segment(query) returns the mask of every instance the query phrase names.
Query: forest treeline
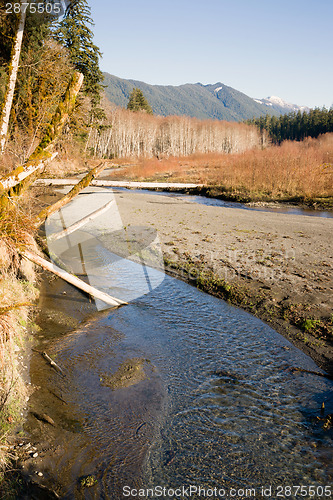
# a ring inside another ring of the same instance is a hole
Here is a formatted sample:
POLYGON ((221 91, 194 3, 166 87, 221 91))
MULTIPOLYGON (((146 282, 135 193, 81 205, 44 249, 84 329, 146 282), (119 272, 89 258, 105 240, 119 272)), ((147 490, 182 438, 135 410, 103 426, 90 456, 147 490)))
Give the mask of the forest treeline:
POLYGON ((329 132, 333 132, 333 106, 329 110, 325 108, 315 108, 308 111, 304 111, 292 112, 278 117, 268 115, 246 121, 247 124, 253 124, 257 126, 261 132, 266 129, 273 143, 278 144, 285 140, 294 140, 299 141, 309 137, 315 138, 321 135, 329 132))
MULTIPOLYGON (((84 85, 76 111, 72 117, 70 126, 66 127, 58 149, 65 148, 70 144, 84 140, 87 131, 105 116, 99 104, 102 87, 101 83, 103 76, 99 66, 99 58, 101 54, 98 47, 93 42, 93 33, 90 28, 93 24, 87 0, 70 1, 67 5, 66 15, 59 18, 41 7, 49 3, 45 0, 39 3, 40 12, 32 12, 28 7, 26 17, 13 103, 11 109, 7 138, 6 155, 1 158, 2 169, 12 168, 14 163, 22 163, 31 153, 46 129, 56 108, 61 101, 68 84, 76 70, 84 74, 84 85)), ((0 102, 5 101, 14 42, 20 19, 20 14, 13 9, 9 11, 6 1, 0 0, 0 102)))
POLYGON ((242 152, 246 150, 267 145, 267 133, 261 132, 252 125, 215 120, 201 120, 194 118, 175 116, 164 117, 151 115, 144 112, 136 112, 117 108, 109 112, 107 126, 92 129, 87 143, 87 150, 95 157, 109 158, 142 157, 186 156, 196 153, 223 153, 242 152))
MULTIPOLYGON (((269 146, 270 142, 278 144, 285 140, 301 140, 308 136, 315 137, 333 130, 333 109, 315 109, 308 112, 291 113, 278 117, 268 115, 242 123, 213 120, 202 120, 180 116, 163 117, 150 115, 150 104, 146 102, 146 112, 136 111, 136 103, 129 102, 129 110, 114 108, 106 117, 104 108, 100 103, 102 74, 99 67, 100 50, 93 44, 93 32, 89 29, 93 25, 87 0, 76 0, 69 3, 66 16, 58 19, 46 14, 28 14, 26 22, 14 100, 11 113, 7 152, 12 158, 3 160, 3 168, 12 168, 10 162, 19 163, 28 157, 46 128, 75 70, 84 73, 84 91, 81 95, 77 109, 58 144, 58 151, 74 153, 78 156, 83 153, 97 157, 109 158, 134 156, 138 157, 185 156, 198 153, 232 153, 269 146)), ((18 20, 18 15, 6 13, 6 2, 0 0, 0 100, 4 100, 13 43, 18 20)))

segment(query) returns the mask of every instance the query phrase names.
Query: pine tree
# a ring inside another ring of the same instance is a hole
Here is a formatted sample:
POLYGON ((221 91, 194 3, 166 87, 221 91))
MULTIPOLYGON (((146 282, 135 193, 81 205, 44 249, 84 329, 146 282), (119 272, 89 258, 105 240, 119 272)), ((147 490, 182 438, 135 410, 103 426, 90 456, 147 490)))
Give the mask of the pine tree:
POLYGON ((138 88, 134 88, 130 95, 129 101, 127 107, 128 110, 137 111, 143 111, 149 114, 153 114, 153 113, 152 109, 147 100, 144 96, 142 91, 138 88))
POLYGON ((90 8, 86 0, 75 0, 70 3, 67 9, 64 19, 60 21, 53 34, 54 38, 64 46, 69 52, 71 62, 77 70, 84 74, 85 80, 85 91, 92 99, 95 104, 98 104, 100 95, 102 88, 101 83, 103 76, 99 66, 99 59, 101 55, 100 49, 93 43, 93 33, 89 27, 94 25, 91 15, 90 8))

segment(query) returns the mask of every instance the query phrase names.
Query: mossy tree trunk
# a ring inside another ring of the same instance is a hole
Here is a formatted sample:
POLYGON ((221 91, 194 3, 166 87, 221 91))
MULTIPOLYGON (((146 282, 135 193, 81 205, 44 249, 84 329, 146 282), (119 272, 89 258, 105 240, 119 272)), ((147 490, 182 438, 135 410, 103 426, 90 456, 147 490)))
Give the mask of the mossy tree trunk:
POLYGON ((37 219, 37 224, 40 225, 44 222, 47 217, 61 208, 74 198, 77 194, 90 184, 92 180, 104 170, 108 162, 103 162, 93 169, 89 171, 87 175, 80 180, 67 194, 54 204, 44 209, 38 214, 37 219))
POLYGON ((74 111, 76 99, 83 82, 83 74, 75 72, 68 86, 63 100, 57 108, 51 122, 48 126, 44 135, 39 144, 35 150, 26 161, 23 166, 18 167, 2 180, 2 188, 3 192, 0 198, 0 208, 5 208, 12 197, 21 195, 34 181, 39 175, 40 169, 44 167, 46 162, 50 160, 54 157, 53 149, 55 141, 59 136, 69 116, 74 111), (6 186, 9 182, 10 187, 7 191, 6 186), (20 182, 20 176, 25 177, 20 182))

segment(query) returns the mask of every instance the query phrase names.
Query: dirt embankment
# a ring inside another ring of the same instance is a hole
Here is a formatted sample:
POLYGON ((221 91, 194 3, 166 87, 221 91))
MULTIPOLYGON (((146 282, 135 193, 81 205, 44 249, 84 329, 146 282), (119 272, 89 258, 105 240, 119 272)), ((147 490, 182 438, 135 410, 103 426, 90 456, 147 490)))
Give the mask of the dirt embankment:
POLYGON ((141 225, 154 227, 159 234, 168 271, 208 292, 225 299, 255 314, 281 333, 314 359, 319 366, 332 374, 333 346, 333 292, 333 262, 332 249, 333 219, 250 210, 207 206, 172 197, 124 192, 116 194, 117 205, 124 225, 129 226, 141 225))
MULTIPOLYGON (((9 461, 15 459, 12 449, 8 442, 8 438, 23 420, 25 406, 31 392, 31 387, 28 383, 28 352, 26 348, 30 333, 31 307, 39 293, 36 284, 36 277, 33 264, 20 257, 14 245, 10 243, 3 237, 0 243, 0 497, 5 496, 3 489, 7 487, 3 482, 3 471, 9 461)), ((36 245, 31 235, 25 234, 25 245, 33 251, 37 251, 36 245)))

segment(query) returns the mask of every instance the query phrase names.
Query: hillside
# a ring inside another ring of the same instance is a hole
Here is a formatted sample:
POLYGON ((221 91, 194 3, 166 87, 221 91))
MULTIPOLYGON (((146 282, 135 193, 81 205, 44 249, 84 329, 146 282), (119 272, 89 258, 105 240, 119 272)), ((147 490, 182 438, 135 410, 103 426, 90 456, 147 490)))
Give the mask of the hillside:
POLYGON ((291 110, 283 100, 278 104, 273 104, 267 99, 260 102, 220 82, 213 85, 204 85, 200 83, 175 86, 152 85, 139 81, 122 79, 108 73, 104 73, 104 82, 106 95, 110 101, 122 107, 126 107, 129 99, 130 94, 134 87, 140 88, 152 107, 154 114, 163 116, 172 115, 185 115, 202 119, 214 119, 232 121, 240 121, 268 114, 277 116, 291 110))

